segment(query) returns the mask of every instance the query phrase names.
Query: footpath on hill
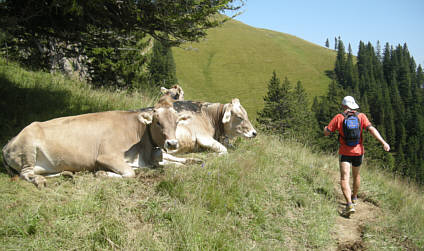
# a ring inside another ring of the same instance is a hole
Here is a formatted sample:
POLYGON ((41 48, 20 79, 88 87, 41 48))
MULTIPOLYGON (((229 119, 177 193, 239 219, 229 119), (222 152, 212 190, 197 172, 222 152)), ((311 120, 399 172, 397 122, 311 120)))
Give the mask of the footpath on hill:
POLYGON ((334 250, 367 250, 364 241, 364 229, 365 225, 375 220, 379 213, 380 208, 369 201, 362 199, 359 193, 357 206, 355 206, 356 212, 348 218, 341 216, 342 211, 346 205, 345 200, 340 188, 340 181, 339 174, 335 173, 333 176, 336 191, 338 191, 338 211, 340 216, 337 217, 335 226, 333 233, 336 243, 334 250))

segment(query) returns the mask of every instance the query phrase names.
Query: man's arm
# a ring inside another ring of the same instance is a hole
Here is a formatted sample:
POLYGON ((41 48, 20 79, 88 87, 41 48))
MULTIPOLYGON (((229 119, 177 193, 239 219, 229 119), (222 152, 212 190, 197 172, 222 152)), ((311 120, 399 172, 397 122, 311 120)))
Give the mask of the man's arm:
POLYGON ((385 151, 390 151, 390 147, 389 144, 386 143, 376 128, 372 126, 371 125, 368 129, 368 130, 371 134, 374 137, 382 144, 385 151))
POLYGON ((325 136, 329 136, 331 133, 331 132, 326 125, 324 128, 324 134, 325 136))

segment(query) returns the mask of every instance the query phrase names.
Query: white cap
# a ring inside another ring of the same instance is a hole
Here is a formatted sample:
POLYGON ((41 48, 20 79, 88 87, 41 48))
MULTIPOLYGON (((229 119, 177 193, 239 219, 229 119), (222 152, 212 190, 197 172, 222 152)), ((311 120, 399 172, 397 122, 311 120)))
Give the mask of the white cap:
POLYGON ((342 104, 346 106, 351 109, 358 109, 359 107, 357 103, 356 103, 354 98, 351 96, 347 96, 343 98, 342 104))

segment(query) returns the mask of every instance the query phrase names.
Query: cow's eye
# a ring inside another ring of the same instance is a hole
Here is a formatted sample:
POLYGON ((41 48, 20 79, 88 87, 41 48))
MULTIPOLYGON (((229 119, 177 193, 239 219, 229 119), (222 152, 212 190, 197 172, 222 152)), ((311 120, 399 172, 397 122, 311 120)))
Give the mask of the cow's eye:
POLYGON ((237 116, 237 118, 241 121, 245 120, 244 119, 243 117, 237 116))
POLYGON ((160 122, 158 120, 157 122, 157 126, 162 128, 162 126, 160 122))

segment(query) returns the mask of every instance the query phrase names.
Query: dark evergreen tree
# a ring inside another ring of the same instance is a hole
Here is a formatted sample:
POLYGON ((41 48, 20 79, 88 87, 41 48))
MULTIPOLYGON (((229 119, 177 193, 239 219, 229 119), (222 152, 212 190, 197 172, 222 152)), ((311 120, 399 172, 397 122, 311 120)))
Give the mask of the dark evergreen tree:
POLYGON ((154 41, 153 48, 152 57, 148 65, 149 77, 150 86, 155 87, 164 87, 169 88, 173 85, 177 83, 176 74, 176 69, 171 49, 170 47, 164 45, 158 41, 154 41))
POLYGON ((347 59, 345 63, 344 70, 345 85, 345 89, 347 89, 348 93, 352 93, 352 95, 350 96, 359 97, 360 95, 358 83, 357 74, 356 68, 353 62, 353 57, 351 45, 349 44, 348 50, 348 54, 347 59))
MULTIPOLYGON (((424 122, 424 78, 421 66, 417 67, 413 58, 409 53, 407 45, 399 45, 394 48, 387 43, 382 53, 379 42, 376 49, 369 43, 360 42, 356 65, 354 65, 350 46, 346 60, 344 55, 343 42, 338 39, 338 52, 335 67, 336 80, 330 83, 329 90, 326 97, 315 98, 313 108, 318 122, 322 128, 337 111, 333 111, 332 106, 337 107, 342 97, 335 98, 340 93, 354 96, 360 103, 360 111, 365 113, 373 124, 391 146, 392 151, 396 154, 391 155, 384 152, 379 144, 368 134, 364 135, 367 154, 372 160, 380 161, 381 165, 396 172, 415 179, 419 182, 424 183, 424 156, 421 152, 424 152, 424 122)), ((328 141, 322 140, 318 142, 326 149, 332 148, 328 141)))
POLYGON ((334 70, 337 82, 344 87, 346 87, 345 69, 346 65, 346 58, 344 45, 342 41, 340 39, 338 42, 338 48, 335 66, 334 70))
POLYGON ((263 110, 258 112, 258 116, 257 121, 263 126, 265 130, 270 131, 276 132, 279 126, 278 122, 281 118, 282 120, 282 116, 279 109, 279 103, 282 97, 280 85, 281 85, 280 79, 277 76, 275 71, 274 71, 270 80, 269 79, 267 95, 263 98, 264 102, 264 106, 263 110))
POLYGON ((309 106, 307 94, 300 81, 299 81, 293 90, 287 76, 281 84, 274 70, 274 72, 268 84, 268 90, 267 94, 264 98, 265 105, 262 111, 258 112, 258 116, 257 120, 265 131, 275 133, 284 137, 293 137, 303 142, 310 141, 314 138, 310 134, 304 133, 316 129, 316 124, 309 106))
POLYGON ((329 48, 330 48, 330 44, 328 39, 327 37, 325 44, 326 47, 329 48))
POLYGON ((279 127, 280 132, 282 135, 289 134, 295 125, 294 122, 294 97, 291 92, 291 88, 292 88, 291 84, 287 77, 285 77, 285 78, 281 85, 280 90, 280 94, 281 96, 278 107, 279 111, 279 127))
POLYGON ((393 78, 392 73, 393 75, 393 70, 391 56, 391 45, 390 47, 389 43, 386 43, 384 50, 383 57, 383 71, 386 82, 390 85, 393 78))
POLYGON ((418 97, 417 98, 417 102, 421 105, 419 106, 424 107, 424 73, 422 68, 420 64, 417 69, 417 71, 416 76, 415 81, 416 79, 414 91, 418 97))
POLYGON ((306 91, 300 81, 298 81, 296 86, 293 92, 293 109, 292 113, 293 115, 293 119, 292 123, 293 123, 292 131, 293 135, 297 138, 301 138, 302 142, 310 141, 314 138, 308 132, 315 130, 317 125, 312 112, 309 105, 308 98, 306 91))
POLYGON ((92 85, 97 86, 109 86, 119 88, 138 88, 146 79, 144 70, 144 66, 147 61, 147 57, 142 53, 150 43, 143 41, 144 35, 140 33, 134 33, 127 37, 120 37, 119 40, 111 37, 116 36, 111 33, 105 33, 93 29, 91 34, 96 36, 96 41, 88 41, 84 45, 82 51, 82 55, 86 55, 88 59, 86 63, 89 69, 92 85))

